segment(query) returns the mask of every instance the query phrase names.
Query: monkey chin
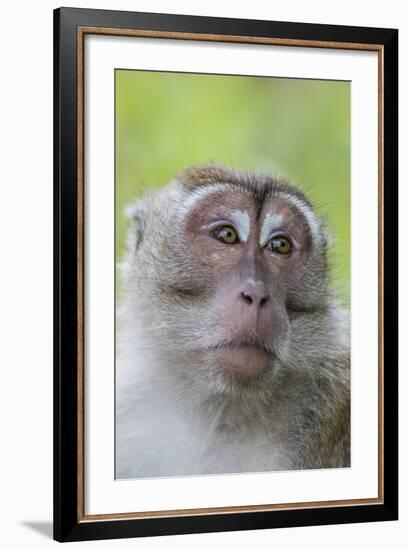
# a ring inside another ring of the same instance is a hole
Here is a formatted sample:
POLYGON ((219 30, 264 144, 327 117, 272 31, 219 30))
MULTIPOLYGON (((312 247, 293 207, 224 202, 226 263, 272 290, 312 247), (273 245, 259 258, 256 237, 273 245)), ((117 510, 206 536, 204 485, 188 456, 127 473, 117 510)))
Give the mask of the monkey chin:
POLYGON ((272 355, 264 349, 250 346, 235 346, 223 349, 216 352, 216 360, 221 369, 227 374, 243 381, 255 380, 263 374, 272 365, 273 359, 272 355))

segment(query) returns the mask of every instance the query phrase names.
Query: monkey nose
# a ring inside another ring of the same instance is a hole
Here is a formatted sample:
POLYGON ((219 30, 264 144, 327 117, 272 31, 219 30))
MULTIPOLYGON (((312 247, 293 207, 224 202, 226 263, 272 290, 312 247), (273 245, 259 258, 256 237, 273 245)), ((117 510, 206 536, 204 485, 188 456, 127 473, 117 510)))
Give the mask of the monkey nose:
POLYGON ((265 284, 260 281, 246 281, 243 286, 240 295, 240 300, 250 306, 258 308, 265 306, 269 299, 269 294, 265 284))

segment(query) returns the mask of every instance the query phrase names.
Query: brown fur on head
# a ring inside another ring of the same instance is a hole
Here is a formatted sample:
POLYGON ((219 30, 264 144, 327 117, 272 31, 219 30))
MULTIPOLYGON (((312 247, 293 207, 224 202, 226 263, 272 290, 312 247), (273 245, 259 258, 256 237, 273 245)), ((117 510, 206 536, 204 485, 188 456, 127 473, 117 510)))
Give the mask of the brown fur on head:
POLYGON ((189 190, 212 185, 222 182, 226 183, 237 188, 244 188, 248 190, 262 198, 264 194, 272 191, 279 192, 288 192, 297 196, 306 204, 311 205, 305 195, 299 190, 284 179, 273 178, 267 175, 250 172, 244 172, 236 170, 217 164, 200 165, 191 166, 180 173, 177 177, 177 181, 181 183, 189 190))

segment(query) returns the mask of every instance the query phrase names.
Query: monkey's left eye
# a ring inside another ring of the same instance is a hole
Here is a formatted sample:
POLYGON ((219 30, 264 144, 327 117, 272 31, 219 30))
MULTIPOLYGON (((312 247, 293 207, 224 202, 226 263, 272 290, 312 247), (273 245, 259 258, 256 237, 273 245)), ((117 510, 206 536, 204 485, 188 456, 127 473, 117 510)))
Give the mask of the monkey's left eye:
POLYGON ((219 228, 218 228, 213 232, 213 236, 217 239, 225 243, 226 244, 234 244, 238 242, 238 238, 237 234, 235 230, 232 226, 223 226, 219 228))
POLYGON ((285 255, 290 253, 292 249, 292 245, 288 238, 284 236, 276 236, 271 239, 266 246, 267 249, 273 252, 280 254, 285 255))

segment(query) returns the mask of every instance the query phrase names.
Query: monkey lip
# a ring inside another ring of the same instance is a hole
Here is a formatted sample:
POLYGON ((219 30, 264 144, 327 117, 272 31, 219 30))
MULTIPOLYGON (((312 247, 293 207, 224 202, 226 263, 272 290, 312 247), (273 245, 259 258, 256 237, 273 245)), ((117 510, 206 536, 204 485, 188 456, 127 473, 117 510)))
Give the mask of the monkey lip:
POLYGON ((208 346, 208 349, 217 351, 230 350, 251 350, 265 353, 266 354, 272 356, 273 352, 268 348, 261 343, 255 340, 246 339, 244 340, 240 340, 222 340, 216 344, 208 346))
POLYGON ((217 362, 222 369, 237 376, 245 378, 251 378, 257 376, 267 368, 271 363, 274 353, 262 344, 256 341, 248 340, 225 340, 209 347, 209 350, 215 352, 217 358, 217 362))

